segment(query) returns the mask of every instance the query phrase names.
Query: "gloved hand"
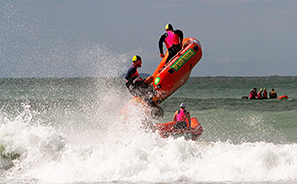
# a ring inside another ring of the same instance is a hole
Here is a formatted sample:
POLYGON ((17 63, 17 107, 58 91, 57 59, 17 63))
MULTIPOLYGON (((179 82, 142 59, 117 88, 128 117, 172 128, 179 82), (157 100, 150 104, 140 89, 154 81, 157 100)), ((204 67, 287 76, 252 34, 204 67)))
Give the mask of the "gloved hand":
POLYGON ((152 82, 153 82, 154 78, 153 76, 150 76, 146 78, 145 81, 149 86, 152 82))
POLYGON ((163 58, 165 57, 164 54, 160 54, 160 57, 163 58))

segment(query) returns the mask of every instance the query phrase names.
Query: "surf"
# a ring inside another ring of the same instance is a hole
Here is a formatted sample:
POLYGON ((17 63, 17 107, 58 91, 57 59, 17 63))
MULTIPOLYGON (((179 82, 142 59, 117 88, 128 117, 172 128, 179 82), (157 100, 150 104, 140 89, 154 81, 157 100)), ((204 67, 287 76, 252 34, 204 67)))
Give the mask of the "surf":
MULTIPOLYGON (((134 182, 168 182, 172 183, 181 182, 195 183, 200 182, 220 182, 224 181, 255 182, 266 182, 291 181, 297 179, 295 170, 297 166, 297 144, 277 144, 266 142, 245 142, 236 144, 229 140, 212 142, 200 141, 186 141, 183 137, 175 138, 161 139, 157 134, 145 132, 134 124, 128 128, 120 127, 114 131, 110 131, 107 136, 94 136, 85 137, 79 133, 74 133, 77 138, 73 139, 66 134, 47 126, 37 125, 31 125, 25 122, 12 120, 1 126, 0 130, 5 133, 7 137, 1 136, 2 146, 9 142, 10 147, 5 146, 5 153, 8 158, 10 154, 18 155, 17 158, 10 157, 12 166, 1 173, 14 182, 26 180, 32 182, 36 181, 50 183, 76 183, 109 182, 120 181, 125 183, 134 182)), ((93 128, 94 133, 100 134, 102 130, 93 128)), ((5 162, 2 154, 1 165, 5 162)))
MULTIPOLYGON (((197 141, 187 140, 183 137, 162 139, 156 132, 145 131, 141 126, 142 116, 137 116, 126 124, 121 124, 118 119, 118 113, 124 104, 128 102, 130 95, 124 86, 124 82, 120 79, 80 79, 58 80, 41 79, 40 83, 50 83, 60 97, 41 98, 41 95, 33 95, 29 98, 20 97, 16 100, 2 99, 0 137, 1 147, 1 167, 2 181, 17 182, 71 183, 118 182, 128 183, 133 182, 167 182, 171 183, 186 182, 190 183, 205 182, 280 182, 287 183, 297 180, 296 171, 296 158, 297 151, 295 138, 291 137, 288 142, 288 137, 295 132, 294 124, 296 117, 294 110, 289 110, 294 106, 289 106, 287 110, 270 111, 268 102, 256 102, 258 108, 265 104, 265 111, 249 111, 255 104, 244 102, 240 99, 220 98, 212 98, 216 92, 209 94, 210 98, 201 99, 195 96, 188 99, 181 95, 184 91, 193 94, 191 82, 182 86, 179 93, 174 94, 161 104, 164 111, 163 123, 171 121, 173 114, 181 100, 188 102, 191 115, 198 117, 204 131, 197 141), (232 103, 225 103, 231 99, 232 103), (68 93, 70 87, 73 91, 68 93)), ((274 106, 278 104, 284 107, 296 101, 278 100, 269 102, 274 106)), ((38 93, 42 91, 38 82, 30 83, 31 91, 38 93)), ((210 91, 202 86, 201 90, 210 91)), ((216 83, 211 88, 216 89, 216 83)), ((207 79, 203 78, 207 84, 207 79)))

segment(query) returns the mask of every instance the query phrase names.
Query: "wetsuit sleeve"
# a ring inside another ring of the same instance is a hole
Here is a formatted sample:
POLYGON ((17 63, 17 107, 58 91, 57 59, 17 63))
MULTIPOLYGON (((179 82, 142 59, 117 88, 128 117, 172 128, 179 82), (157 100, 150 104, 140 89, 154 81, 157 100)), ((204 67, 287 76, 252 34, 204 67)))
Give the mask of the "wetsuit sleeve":
POLYGON ((189 127, 191 127, 191 119, 190 114, 187 110, 187 114, 186 112, 188 119, 189 127))
POLYGON ((183 39, 183 32, 180 30, 176 30, 175 32, 179 37, 182 45, 183 39))
POLYGON ((126 77, 125 75, 126 80, 129 80, 127 81, 132 80, 131 77, 135 72, 136 74, 136 68, 134 67, 130 67, 127 72, 126 77))
POLYGON ((173 119, 173 121, 177 121, 177 113, 178 115, 177 111, 178 112, 177 110, 174 114, 173 119))
POLYGON ((166 36, 167 38, 167 34, 165 33, 162 35, 161 36, 159 40, 159 44, 158 42, 159 46, 159 50, 160 54, 163 54, 163 41, 164 43, 166 36))

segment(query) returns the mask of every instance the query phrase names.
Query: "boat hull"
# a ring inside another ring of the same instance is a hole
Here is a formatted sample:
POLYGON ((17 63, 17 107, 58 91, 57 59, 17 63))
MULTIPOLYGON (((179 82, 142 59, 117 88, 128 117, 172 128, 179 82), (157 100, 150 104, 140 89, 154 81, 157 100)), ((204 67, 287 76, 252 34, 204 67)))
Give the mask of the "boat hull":
POLYGON ((153 74, 154 80, 153 84, 155 89, 157 92, 156 96, 152 100, 159 104, 172 94, 186 82, 190 76, 192 70, 195 66, 200 60, 202 56, 202 51, 200 42, 194 38, 185 38, 183 41, 183 46, 181 51, 179 51, 166 65, 166 61, 168 56, 168 52, 166 52, 165 56, 162 60, 157 68, 153 74))
POLYGON ((196 117, 192 117, 191 120, 191 127, 187 127, 186 129, 174 129, 174 124, 176 124, 176 121, 160 124, 156 124, 155 127, 159 134, 162 138, 167 138, 171 136, 175 137, 175 138, 183 136, 186 140, 190 140, 196 141, 201 134, 203 133, 203 129, 198 120, 196 117))

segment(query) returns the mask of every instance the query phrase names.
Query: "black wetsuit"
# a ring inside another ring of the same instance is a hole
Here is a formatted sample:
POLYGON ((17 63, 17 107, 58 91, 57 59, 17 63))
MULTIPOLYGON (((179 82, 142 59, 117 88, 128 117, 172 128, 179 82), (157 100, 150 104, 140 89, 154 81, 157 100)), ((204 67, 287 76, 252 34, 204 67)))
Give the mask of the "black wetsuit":
POLYGON ((136 66, 132 65, 131 65, 126 74, 125 79, 127 80, 126 85, 130 93, 134 96, 142 98, 147 104, 153 107, 154 106, 156 106, 155 102, 151 100, 151 95, 153 95, 153 92, 149 90, 148 89, 149 85, 139 76, 136 66))
POLYGON ((277 98, 277 93, 275 91, 271 91, 269 94, 269 98, 277 98))
POLYGON ((135 65, 131 65, 127 72, 127 73, 125 77, 126 80, 128 81, 132 81, 134 76, 137 77, 139 76, 137 70, 136 66, 135 65))
POLYGON ((137 67, 135 65, 131 65, 126 74, 125 79, 127 80, 126 85, 132 95, 135 96, 141 97, 143 93, 142 87, 143 88, 147 87, 146 83, 143 80, 139 75, 137 71, 137 67))

